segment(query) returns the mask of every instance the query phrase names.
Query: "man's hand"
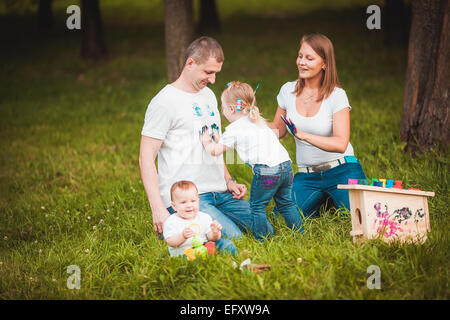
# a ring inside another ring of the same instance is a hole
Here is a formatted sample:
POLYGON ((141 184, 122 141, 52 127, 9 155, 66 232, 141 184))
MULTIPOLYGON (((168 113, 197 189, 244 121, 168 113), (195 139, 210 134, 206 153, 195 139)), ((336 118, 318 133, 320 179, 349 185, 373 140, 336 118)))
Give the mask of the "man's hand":
POLYGON ((162 234, 163 232, 163 224, 166 219, 170 216, 170 213, 166 210, 168 209, 162 208, 164 209, 156 210, 152 210, 152 217, 154 229, 156 232, 162 234))
POLYGON ((234 199, 242 199, 245 195, 247 190, 245 185, 243 184, 238 184, 236 181, 232 180, 227 183, 227 190, 232 193, 234 199))

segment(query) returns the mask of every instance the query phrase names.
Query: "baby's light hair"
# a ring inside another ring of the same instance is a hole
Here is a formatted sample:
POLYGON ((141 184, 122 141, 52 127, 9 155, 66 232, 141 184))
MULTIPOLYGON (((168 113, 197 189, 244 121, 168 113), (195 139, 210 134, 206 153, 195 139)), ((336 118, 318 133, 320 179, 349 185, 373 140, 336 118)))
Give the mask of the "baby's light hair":
POLYGON ((237 100, 240 99, 241 111, 249 115, 249 119, 253 122, 258 124, 262 124, 266 121, 261 115, 258 108, 256 104, 255 92, 249 84, 237 81, 233 81, 228 83, 228 87, 223 91, 221 97, 222 103, 224 107, 237 106, 237 100))
POLYGON ((175 191, 175 190, 179 189, 185 191, 190 189, 193 188, 198 192, 198 190, 196 186, 193 182, 185 180, 181 180, 181 181, 176 182, 172 185, 170 191, 171 198, 172 202, 174 199, 173 195, 175 191))

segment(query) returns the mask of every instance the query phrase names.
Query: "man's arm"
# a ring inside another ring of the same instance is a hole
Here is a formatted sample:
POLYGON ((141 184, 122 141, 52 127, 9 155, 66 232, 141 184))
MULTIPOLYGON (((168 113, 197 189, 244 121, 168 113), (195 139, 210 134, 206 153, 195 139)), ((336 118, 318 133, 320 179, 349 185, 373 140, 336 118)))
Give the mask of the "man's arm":
POLYGON ((163 142, 163 140, 142 136, 141 139, 139 161, 141 176, 146 194, 150 204, 154 229, 159 233, 163 233, 163 223, 170 215, 164 205, 160 194, 158 176, 155 163, 157 154, 163 142))

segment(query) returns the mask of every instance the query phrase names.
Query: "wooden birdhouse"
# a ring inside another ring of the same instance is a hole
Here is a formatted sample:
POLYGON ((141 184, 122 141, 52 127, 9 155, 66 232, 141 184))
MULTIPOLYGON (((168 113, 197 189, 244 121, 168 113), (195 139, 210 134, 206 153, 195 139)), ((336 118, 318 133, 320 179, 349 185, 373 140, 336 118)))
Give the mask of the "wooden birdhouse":
POLYGON ((347 185, 338 185, 337 189, 348 189, 349 194, 352 229, 350 233, 353 237, 353 242, 379 238, 384 241, 389 242, 395 241, 406 242, 425 242, 427 238, 427 234, 430 230, 430 223, 427 197, 434 196, 434 192, 427 192, 419 190, 412 190, 392 188, 388 188, 376 186, 355 184, 349 184, 347 185))

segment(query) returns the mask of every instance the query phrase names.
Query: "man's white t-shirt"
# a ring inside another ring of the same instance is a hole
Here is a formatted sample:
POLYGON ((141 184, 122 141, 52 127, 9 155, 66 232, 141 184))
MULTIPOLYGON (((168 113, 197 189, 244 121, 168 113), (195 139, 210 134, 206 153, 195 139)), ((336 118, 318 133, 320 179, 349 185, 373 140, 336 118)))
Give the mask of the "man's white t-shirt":
POLYGON ((289 155, 285 148, 282 146, 274 132, 264 123, 264 124, 259 125, 251 121, 247 115, 238 119, 227 126, 219 142, 220 143, 230 148, 234 148, 242 160, 252 166, 256 164, 262 164, 270 167, 275 166, 286 161, 290 161, 289 155))
POLYGON ((159 186, 162 199, 166 207, 171 206, 170 195, 170 189, 173 183, 182 180, 192 181, 197 187, 200 193, 213 192, 223 192, 227 190, 224 174, 224 164, 223 157, 215 157, 205 151, 199 138, 199 134, 203 126, 207 125, 211 131, 211 127, 215 124, 220 132, 221 121, 216 98, 212 90, 206 87, 196 93, 185 92, 168 84, 150 101, 145 116, 145 120, 141 135, 163 140, 157 159, 159 186))
MULTIPOLYGON (((183 219, 179 217, 175 214, 171 214, 165 221, 163 225, 163 235, 165 239, 166 239, 175 235, 182 233, 185 228, 188 227, 194 232, 198 234, 202 238, 203 242, 207 242, 208 240, 206 236, 211 230, 212 219, 210 215, 199 211, 194 219, 189 220, 183 219)), ((169 252, 171 257, 172 257, 184 254, 184 250, 192 247, 192 241, 193 237, 187 239, 182 245, 178 247, 174 247, 168 246, 169 252)))
MULTIPOLYGON (((329 137, 333 135, 333 114, 347 107, 351 109, 344 89, 336 87, 329 97, 322 101, 319 111, 312 117, 305 117, 298 114, 296 107, 296 94, 293 93, 297 80, 283 84, 277 97, 278 104, 282 109, 286 110, 286 116, 291 119, 297 128, 302 131, 316 135, 325 136, 329 137)), ((314 146, 303 140, 295 139, 296 145, 296 159, 298 167, 318 165, 322 163, 338 159, 344 156, 349 156, 354 155, 353 148, 349 141, 347 148, 344 153, 328 152, 314 146)))

